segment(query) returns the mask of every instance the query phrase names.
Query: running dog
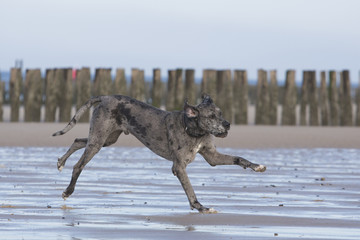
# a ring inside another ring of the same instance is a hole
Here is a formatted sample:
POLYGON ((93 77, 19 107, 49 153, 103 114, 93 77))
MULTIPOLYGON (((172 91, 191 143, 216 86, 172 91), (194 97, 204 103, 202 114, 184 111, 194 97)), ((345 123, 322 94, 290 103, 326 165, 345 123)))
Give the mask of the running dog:
POLYGON ((221 111, 214 103, 210 96, 204 95, 200 104, 196 106, 189 105, 186 100, 182 111, 169 112, 159 109, 132 98, 120 95, 100 96, 91 98, 79 109, 72 119, 64 129, 53 134, 53 136, 63 135, 73 128, 84 112, 96 103, 90 123, 89 138, 77 138, 66 153, 58 160, 57 167, 61 171, 70 155, 81 148, 86 148, 80 159, 74 166, 70 183, 61 196, 65 199, 73 193, 78 177, 86 165, 101 148, 111 145, 116 142, 121 133, 133 135, 153 152, 162 157, 173 162, 172 172, 179 180, 188 198, 191 209, 196 209, 202 213, 213 213, 215 209, 204 207, 197 199, 186 172, 187 165, 193 161, 196 154, 200 153, 211 166, 222 165, 239 165, 245 169, 250 168, 256 172, 262 172, 266 171, 266 166, 253 163, 241 157, 222 154, 217 151, 213 141, 213 137, 226 137, 231 124, 223 118, 221 111))

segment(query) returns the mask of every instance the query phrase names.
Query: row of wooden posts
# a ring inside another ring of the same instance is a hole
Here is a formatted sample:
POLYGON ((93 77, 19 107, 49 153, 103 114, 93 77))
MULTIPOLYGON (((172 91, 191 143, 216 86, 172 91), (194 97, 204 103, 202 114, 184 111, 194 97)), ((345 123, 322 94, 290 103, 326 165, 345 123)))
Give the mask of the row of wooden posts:
MULTIPOLYGON (((131 69, 131 79, 129 88, 126 78, 125 70, 120 68, 116 70, 115 78, 113 79, 109 68, 96 68, 94 80, 91 80, 90 68, 82 68, 75 71, 70 68, 47 69, 43 79, 40 69, 27 69, 24 82, 21 68, 12 68, 10 74, 8 101, 10 105, 10 122, 19 122, 19 110, 22 103, 24 107, 24 122, 41 122, 41 108, 45 104, 45 122, 53 122, 57 119, 61 122, 70 121, 73 103, 78 108, 92 96, 118 94, 128 95, 151 104, 157 107, 162 107, 169 111, 182 109, 185 97, 191 105, 199 102, 201 93, 208 93, 222 110, 224 118, 236 124, 248 124, 249 88, 247 70, 203 70, 203 76, 200 87, 195 83, 195 71, 191 69, 184 70, 178 69, 168 71, 167 85, 162 82, 160 69, 153 69, 153 78, 150 88, 146 83, 143 69, 131 69), (56 119, 57 108, 59 113, 56 119)), ((297 125, 296 105, 300 105, 299 125, 324 126, 360 126, 360 94, 359 89, 354 102, 352 98, 349 71, 345 70, 339 73, 335 71, 321 72, 320 77, 320 88, 317 87, 316 71, 303 71, 303 79, 300 91, 295 84, 295 70, 287 70, 286 75, 285 85, 279 88, 276 70, 268 71, 259 69, 256 88, 255 113, 255 124, 264 125, 275 125, 279 122, 283 125, 297 125), (282 104, 281 121, 277 120, 278 112, 279 98, 282 98, 282 104), (356 116, 353 116, 353 104, 356 104, 356 116), (281 96, 278 89, 282 89, 281 96)), ((4 82, 0 83, 0 120, 3 120, 4 82)), ((80 120, 84 122, 89 121, 89 112, 80 120)))

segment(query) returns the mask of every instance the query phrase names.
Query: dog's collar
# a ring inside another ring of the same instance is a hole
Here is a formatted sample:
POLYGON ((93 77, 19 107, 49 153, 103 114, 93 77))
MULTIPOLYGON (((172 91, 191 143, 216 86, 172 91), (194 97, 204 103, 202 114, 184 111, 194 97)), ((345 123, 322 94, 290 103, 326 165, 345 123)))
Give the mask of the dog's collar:
POLYGON ((184 112, 183 114, 183 123, 184 129, 187 134, 192 137, 201 137, 207 134, 202 130, 200 131, 198 130, 193 128, 188 125, 189 120, 186 116, 184 112))

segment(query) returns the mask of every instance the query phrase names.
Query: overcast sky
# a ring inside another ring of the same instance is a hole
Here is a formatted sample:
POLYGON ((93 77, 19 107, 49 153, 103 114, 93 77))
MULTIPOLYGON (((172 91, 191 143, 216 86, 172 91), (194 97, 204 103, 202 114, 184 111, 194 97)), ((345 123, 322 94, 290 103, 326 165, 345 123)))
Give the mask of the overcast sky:
POLYGON ((165 76, 168 69, 179 68, 195 68, 197 76, 201 76, 202 69, 207 68, 225 69, 247 69, 249 78, 256 78, 258 68, 278 69, 278 79, 284 79, 286 69, 296 69, 298 82, 303 70, 337 70, 350 69, 352 82, 357 82, 360 68, 360 1, 356 0, 213 0, 98 0, 33 0, 0 0, 0 69, 4 71, 13 67, 16 59, 23 59, 25 68, 79 67, 86 66, 91 67, 93 72, 96 67, 125 68, 129 74, 132 67, 144 69, 146 75, 151 75, 153 68, 159 67, 165 76))

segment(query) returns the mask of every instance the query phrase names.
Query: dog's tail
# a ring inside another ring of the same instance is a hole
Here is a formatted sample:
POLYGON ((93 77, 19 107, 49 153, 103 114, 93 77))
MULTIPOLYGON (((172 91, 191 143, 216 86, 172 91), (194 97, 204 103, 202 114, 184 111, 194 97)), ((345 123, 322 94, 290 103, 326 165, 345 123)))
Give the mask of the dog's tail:
POLYGON ((102 101, 102 97, 100 96, 96 97, 94 97, 88 100, 85 104, 81 106, 68 124, 64 129, 53 134, 52 136, 57 136, 62 135, 69 131, 70 130, 75 126, 77 122, 86 111, 93 105, 102 101))

